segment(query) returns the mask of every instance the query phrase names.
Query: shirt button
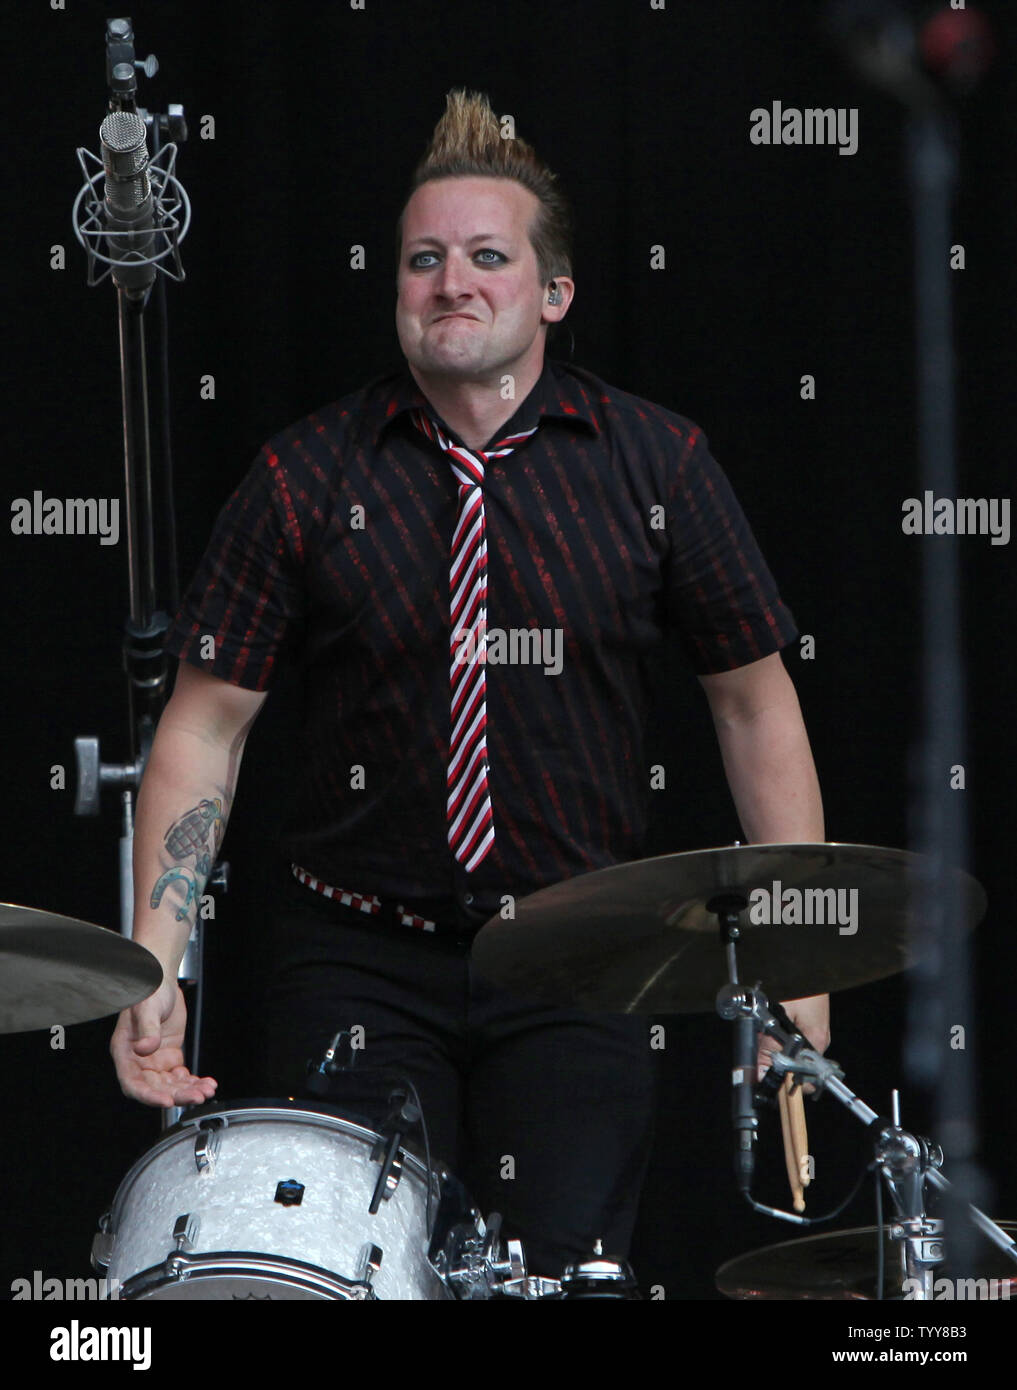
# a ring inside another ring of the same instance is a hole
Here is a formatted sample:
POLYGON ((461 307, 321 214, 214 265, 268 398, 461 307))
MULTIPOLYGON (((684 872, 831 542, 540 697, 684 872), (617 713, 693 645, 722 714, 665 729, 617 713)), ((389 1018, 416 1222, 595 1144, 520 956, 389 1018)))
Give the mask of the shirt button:
POLYGON ((464 898, 463 900, 466 906, 471 906, 474 901, 474 895, 470 892, 464 893, 464 898))

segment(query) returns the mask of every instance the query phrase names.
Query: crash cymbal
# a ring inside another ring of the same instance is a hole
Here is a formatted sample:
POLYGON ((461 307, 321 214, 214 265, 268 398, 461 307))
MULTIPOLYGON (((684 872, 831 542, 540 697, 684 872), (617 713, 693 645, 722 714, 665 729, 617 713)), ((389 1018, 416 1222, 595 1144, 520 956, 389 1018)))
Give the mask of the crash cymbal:
MULTIPOLYGON (((716 918, 706 907, 722 893, 745 903, 737 952, 741 981, 762 981, 770 999, 787 1000, 838 990, 884 978, 913 963, 914 947, 909 928, 909 902, 919 872, 928 870, 928 860, 908 852, 871 846, 820 843, 734 846, 669 855, 616 866, 572 878, 518 901, 514 920, 491 919, 474 941, 473 960, 479 972, 509 989, 543 1001, 590 1010, 644 1013, 713 1011, 717 990, 728 979, 716 918)), ((948 885, 955 899, 954 920, 972 927, 985 912, 986 898, 978 882, 960 870, 948 869, 948 885)))
MULTIPOLYGON (((876 1300, 877 1294, 877 1228, 873 1226, 807 1237, 759 1249, 728 1261, 716 1272, 716 1287, 732 1299, 876 1300)), ((971 1298, 1017 1299, 1017 1267, 1004 1253, 986 1242, 984 1249, 980 1249, 976 1271, 970 1278, 984 1280, 986 1285, 966 1286, 971 1298)), ((883 1299, 902 1298, 901 1243, 892 1241, 885 1226, 883 1230, 884 1273, 883 1299)), ((998 1223, 1012 1238, 1017 1232, 1017 1223, 1003 1221, 998 1223)))
POLYGON ((0 907, 0 1034, 77 1023, 112 1014, 149 996, 162 982, 162 967, 151 952, 113 931, 85 922, 26 907, 3 903, 0 907))

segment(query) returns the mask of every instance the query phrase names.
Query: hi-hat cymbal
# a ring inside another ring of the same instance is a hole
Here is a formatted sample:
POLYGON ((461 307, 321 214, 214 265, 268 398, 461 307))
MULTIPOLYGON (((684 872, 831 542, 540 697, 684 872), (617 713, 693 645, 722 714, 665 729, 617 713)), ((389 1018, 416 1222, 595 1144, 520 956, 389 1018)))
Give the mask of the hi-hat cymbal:
MULTIPOLYGON (((716 1286, 724 1295, 736 1299, 876 1300, 877 1294, 878 1243, 876 1226, 806 1237, 762 1248, 727 1261, 716 1273, 716 1286)), ((988 1244, 979 1253, 975 1278, 987 1283, 971 1292, 970 1297, 1017 1298, 1017 1266, 1000 1249, 988 1244)), ((902 1298, 901 1244, 890 1239, 887 1227, 883 1228, 884 1273, 882 1298, 902 1298)), ((1017 1232, 1017 1222, 997 1222, 1013 1238, 1017 1232)))
MULTIPOLYGON (((824 843, 732 846, 670 855, 614 866, 569 879, 518 901, 515 919, 494 918, 481 929, 473 945, 476 969, 505 987, 546 1002, 594 1011, 653 1013, 713 1011, 717 990, 728 978, 716 918, 706 906, 722 894, 745 902, 737 948, 740 980, 750 983, 761 980, 770 998, 788 1000, 834 991, 884 978, 912 964, 917 954, 911 930, 911 899, 919 872, 928 872, 929 860, 908 852, 871 846, 824 843), (794 921, 795 893, 804 919, 794 921)), ((973 927, 985 912, 986 896, 977 881, 958 869, 947 869, 946 886, 956 924, 973 927)))
POLYGON ((162 968, 154 955, 143 947, 113 931, 89 923, 30 908, 0 903, 0 1034, 82 1022, 117 1012, 148 997, 162 982, 162 968))

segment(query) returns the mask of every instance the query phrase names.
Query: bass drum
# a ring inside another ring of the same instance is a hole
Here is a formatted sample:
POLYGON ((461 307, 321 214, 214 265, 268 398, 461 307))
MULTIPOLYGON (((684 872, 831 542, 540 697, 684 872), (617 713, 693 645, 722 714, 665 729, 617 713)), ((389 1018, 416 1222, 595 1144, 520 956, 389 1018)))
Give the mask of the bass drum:
MULTIPOLYGON (((381 1158, 386 1142, 376 1133, 334 1113, 292 1102, 272 1101, 216 1108, 183 1119, 160 1139, 127 1173, 93 1248, 93 1263, 105 1268, 115 1296, 122 1299, 281 1300, 439 1300, 453 1297, 428 1260, 427 1200, 429 1175, 417 1156, 400 1149, 376 1213, 369 1212, 381 1172, 381 1158)), ((447 1175, 441 1171, 430 1176, 433 1207, 447 1175)))

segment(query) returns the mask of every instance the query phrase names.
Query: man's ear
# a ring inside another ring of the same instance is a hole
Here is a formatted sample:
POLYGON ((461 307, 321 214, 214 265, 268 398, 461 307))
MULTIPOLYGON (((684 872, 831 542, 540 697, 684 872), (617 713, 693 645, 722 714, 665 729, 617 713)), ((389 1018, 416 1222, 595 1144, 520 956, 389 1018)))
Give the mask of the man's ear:
POLYGON ((557 276, 545 286, 544 301, 541 314, 541 322, 548 324, 560 322, 565 316, 576 292, 574 282, 570 277, 557 276))

